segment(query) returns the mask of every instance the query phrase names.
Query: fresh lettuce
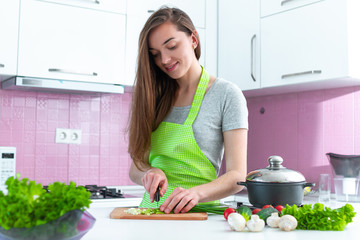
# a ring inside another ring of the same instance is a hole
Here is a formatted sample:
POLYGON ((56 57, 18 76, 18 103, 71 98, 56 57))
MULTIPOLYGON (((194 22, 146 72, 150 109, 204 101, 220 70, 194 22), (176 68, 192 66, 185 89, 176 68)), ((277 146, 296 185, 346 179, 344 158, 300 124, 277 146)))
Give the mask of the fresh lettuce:
POLYGON ((0 225, 3 229, 8 230, 14 228, 29 228, 47 223, 56 219, 73 210, 79 210, 83 211, 88 208, 91 201, 89 198, 90 194, 84 187, 78 186, 73 182, 68 185, 64 183, 56 182, 49 184, 47 191, 39 184, 26 178, 20 180, 18 174, 16 178, 12 177, 8 178, 6 182, 8 193, 7 195, 0 191, 0 225))
POLYGON ((347 204, 342 207, 337 209, 333 209, 326 207, 320 203, 315 203, 314 205, 310 204, 306 204, 301 206, 301 207, 286 205, 284 209, 282 210, 281 215, 285 215, 288 214, 293 216, 297 219, 298 223, 297 229, 312 230, 324 230, 341 231, 345 228, 348 223, 352 222, 353 218, 356 214, 352 205, 347 204))

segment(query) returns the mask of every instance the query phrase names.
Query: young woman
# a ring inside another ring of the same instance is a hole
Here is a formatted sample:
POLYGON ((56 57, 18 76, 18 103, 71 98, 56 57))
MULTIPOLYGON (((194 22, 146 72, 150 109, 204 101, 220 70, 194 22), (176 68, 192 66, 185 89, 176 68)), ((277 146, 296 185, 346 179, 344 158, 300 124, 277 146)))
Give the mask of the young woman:
POLYGON ((243 188, 236 183, 245 180, 246 172, 248 114, 246 106, 246 101, 240 89, 235 85, 223 79, 210 76, 198 61, 200 57, 200 42, 198 34, 189 16, 179 9, 164 7, 152 14, 145 24, 140 34, 138 62, 135 88, 129 127, 129 152, 133 160, 129 175, 132 181, 145 187, 146 191, 140 207, 157 207, 154 198, 155 191, 160 187, 160 210, 168 213, 172 210, 176 213, 188 211, 198 203, 211 202, 238 192, 243 188), (218 177, 224 150, 226 158, 226 173, 218 177))

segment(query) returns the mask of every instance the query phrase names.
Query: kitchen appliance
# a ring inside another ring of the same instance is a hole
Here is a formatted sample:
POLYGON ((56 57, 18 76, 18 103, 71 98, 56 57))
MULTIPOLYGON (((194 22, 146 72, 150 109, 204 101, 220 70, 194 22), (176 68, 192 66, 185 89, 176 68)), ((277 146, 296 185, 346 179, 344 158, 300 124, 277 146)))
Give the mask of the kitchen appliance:
POLYGON ((6 195, 7 191, 5 183, 8 178, 12 176, 15 176, 16 172, 16 148, 14 147, 0 147, 0 191, 3 191, 4 195, 5 193, 6 195))
MULTIPOLYGON (((124 194, 121 190, 116 188, 117 187, 111 187, 92 185, 87 185, 83 186, 87 191, 91 193, 90 198, 91 199, 116 199, 128 197, 132 197, 134 196, 124 194)), ((49 187, 45 185, 43 188, 46 189, 49 187)))
POLYGON ((360 200, 360 155, 345 155, 333 153, 325 153, 327 155, 335 175, 334 180, 334 184, 337 201, 355 202, 359 202, 360 200))
POLYGON ((313 183, 307 183, 304 176, 297 171, 288 169, 282 166, 283 159, 279 156, 270 156, 268 159, 269 166, 265 168, 252 171, 246 176, 246 182, 238 182, 237 185, 242 185, 247 187, 249 202, 256 207, 262 207, 265 205, 270 204, 274 206, 279 205, 301 205, 303 200, 305 187, 312 187, 316 185, 313 183))
POLYGON ((84 185, 85 189, 91 193, 90 199, 100 199, 119 198, 125 198, 120 189, 113 188, 109 188, 104 186, 90 185, 84 185))
POLYGON ((75 81, 56 79, 52 79, 29 77, 16 76, 1 82, 2 89, 17 90, 48 91, 56 92, 73 93, 124 93, 124 86, 117 84, 111 84, 91 82, 75 81))

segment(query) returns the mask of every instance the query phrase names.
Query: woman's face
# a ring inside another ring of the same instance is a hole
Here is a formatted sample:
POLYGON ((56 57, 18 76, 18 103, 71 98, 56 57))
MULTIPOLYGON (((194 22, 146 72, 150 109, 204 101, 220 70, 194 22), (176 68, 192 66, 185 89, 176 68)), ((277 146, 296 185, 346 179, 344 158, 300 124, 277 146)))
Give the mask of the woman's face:
POLYGON ((148 44, 150 53, 154 59, 155 63, 161 70, 174 79, 179 79, 185 76, 188 72, 191 66, 197 62, 197 60, 194 51, 194 46, 196 48, 198 41, 193 33, 190 37, 184 32, 177 30, 177 27, 173 24, 169 22, 166 22, 152 30, 149 36, 148 44))

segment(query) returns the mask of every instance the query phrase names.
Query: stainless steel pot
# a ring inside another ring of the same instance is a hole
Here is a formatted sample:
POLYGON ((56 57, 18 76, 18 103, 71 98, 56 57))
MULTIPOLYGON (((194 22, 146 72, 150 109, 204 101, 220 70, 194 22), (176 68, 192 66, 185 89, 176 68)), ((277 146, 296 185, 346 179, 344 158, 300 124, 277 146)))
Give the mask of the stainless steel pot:
POLYGON ((304 176, 297 171, 288 169, 282 166, 283 159, 279 156, 270 156, 268 159, 269 166, 265 168, 256 170, 251 172, 247 175, 246 182, 238 182, 237 185, 242 185, 247 187, 249 201, 253 206, 262 208, 265 205, 270 204, 274 206, 287 204, 292 205, 301 205, 303 201, 304 191, 304 187, 311 187, 315 186, 315 183, 307 183, 304 176))

